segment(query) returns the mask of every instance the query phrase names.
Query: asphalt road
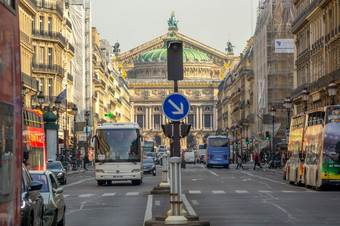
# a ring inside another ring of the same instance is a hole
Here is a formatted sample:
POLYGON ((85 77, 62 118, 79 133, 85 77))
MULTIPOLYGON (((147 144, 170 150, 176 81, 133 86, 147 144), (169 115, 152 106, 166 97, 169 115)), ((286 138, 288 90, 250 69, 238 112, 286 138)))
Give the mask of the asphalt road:
MULTIPOLYGON (((209 221, 212 226, 229 225, 339 225, 340 219, 339 211, 340 207, 340 192, 336 190, 328 191, 316 191, 310 188, 298 187, 282 180, 282 175, 266 170, 253 170, 251 165, 246 165, 246 170, 236 170, 233 164, 230 169, 218 168, 208 169, 201 164, 195 165, 188 165, 182 172, 182 187, 184 208, 189 214, 198 216, 209 221)), ((150 191, 161 182, 160 168, 158 168, 157 176, 145 175, 142 184, 138 186, 127 183, 116 183, 110 186, 98 186, 93 177, 93 168, 86 172, 70 175, 68 179, 68 184, 64 186, 64 194, 67 205, 66 214, 66 225, 113 225, 126 226, 142 225, 145 220, 152 219, 156 216, 165 215, 170 207, 168 194, 158 195, 151 195, 150 191)))

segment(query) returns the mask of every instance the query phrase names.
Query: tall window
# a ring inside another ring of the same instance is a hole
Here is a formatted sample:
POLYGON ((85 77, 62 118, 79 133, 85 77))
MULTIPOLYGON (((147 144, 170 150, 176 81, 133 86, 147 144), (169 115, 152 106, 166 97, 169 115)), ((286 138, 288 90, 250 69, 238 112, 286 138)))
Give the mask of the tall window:
POLYGON ((194 129, 196 128, 195 119, 195 115, 193 114, 189 114, 188 117, 188 123, 191 124, 191 128, 194 129))
POLYGON ((34 52, 33 57, 33 61, 32 59, 33 63, 35 63, 37 62, 37 56, 36 58, 37 53, 36 50, 36 46, 33 46, 33 50, 34 52))
POLYGON ((51 65, 52 65, 53 62, 51 61, 53 60, 52 57, 52 48, 48 48, 48 64, 51 65))
POLYGON ((40 53, 39 59, 39 63, 42 64, 44 63, 44 47, 40 47, 40 51, 39 55, 40 53))
POLYGON ((207 128, 211 128, 212 126, 211 121, 212 123, 211 116, 213 115, 209 114, 204 114, 204 127, 207 128))
POLYGON ((142 129, 144 126, 144 116, 142 115, 137 115, 137 122, 142 129))
POLYGON ((48 19, 48 33, 52 33, 52 19, 50 16, 48 19))
POLYGON ((44 95, 44 78, 40 78, 39 87, 39 91, 41 91, 44 95))
POLYGON ((44 30, 44 17, 42 16, 40 16, 39 23, 39 27, 41 34, 44 30))
POLYGON ((48 94, 51 98, 53 94, 53 92, 52 80, 50 77, 48 80, 48 94))
POLYGON ((154 116, 154 128, 156 129, 160 129, 161 121, 161 115, 159 114, 155 115, 154 116))
POLYGON ((32 34, 35 30, 35 16, 32 16, 31 21, 32 19, 32 34))

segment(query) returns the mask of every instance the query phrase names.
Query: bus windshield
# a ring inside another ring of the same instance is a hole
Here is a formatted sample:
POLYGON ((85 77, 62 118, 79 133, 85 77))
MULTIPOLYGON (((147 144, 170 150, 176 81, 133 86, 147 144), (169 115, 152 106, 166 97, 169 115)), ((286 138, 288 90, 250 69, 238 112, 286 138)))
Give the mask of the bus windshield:
POLYGON ((225 138, 209 138, 209 146, 212 147, 227 147, 228 145, 228 140, 225 138))
POLYGON ((137 130, 133 129, 102 129, 98 131, 98 147, 96 151, 95 158, 97 162, 103 161, 116 162, 127 162, 125 161, 137 162, 141 161, 141 154, 138 147, 139 143, 138 142, 138 135, 137 130))
POLYGON ((154 145, 153 141, 147 141, 144 143, 144 147, 153 147, 154 145))

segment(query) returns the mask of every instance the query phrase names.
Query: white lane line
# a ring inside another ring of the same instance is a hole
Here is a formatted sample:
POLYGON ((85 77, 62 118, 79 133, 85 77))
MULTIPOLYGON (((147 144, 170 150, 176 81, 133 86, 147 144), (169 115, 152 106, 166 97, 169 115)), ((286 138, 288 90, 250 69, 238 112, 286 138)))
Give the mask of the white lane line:
POLYGON ((134 196, 139 195, 139 192, 127 192, 126 195, 129 196, 134 196))
POLYGON ((155 201, 155 206, 160 206, 160 201, 158 200, 155 201))
POLYGON ((192 200, 193 205, 199 205, 197 200, 192 200))
POLYGON ((235 190, 236 193, 250 193, 248 191, 244 190, 235 190))
POLYGON ((148 197, 146 209, 145 213, 144 222, 147 220, 153 219, 152 218, 152 203, 153 195, 148 195, 148 197))
POLYGON ((82 194, 77 197, 81 198, 87 198, 93 196, 93 194, 82 194))
POLYGON ((294 193, 298 191, 295 191, 283 190, 282 192, 285 193, 294 193))
POLYGON ((215 194, 225 194, 225 191, 221 190, 213 190, 212 193, 215 194))
POLYGON ((271 179, 256 175, 243 171, 238 171, 240 172, 248 175, 251 176, 259 178, 270 181, 276 183, 280 184, 287 185, 287 183, 279 182, 280 181, 271 180, 271 179))
POLYGON ((113 196, 117 193, 105 193, 101 196, 113 196))
POLYGON ((196 217, 196 214, 194 210, 188 201, 185 195, 186 194, 182 194, 183 203, 184 203, 189 214, 190 215, 195 215, 196 217))
POLYGON ((201 194, 201 191, 199 190, 189 190, 189 194, 201 194))
POLYGON ((260 190, 257 192, 264 193, 272 193, 272 191, 266 190, 260 190))
POLYGON ((92 177, 90 178, 88 178, 80 181, 65 185, 62 186, 62 188, 64 188, 78 184, 82 183, 89 180, 94 180, 94 178, 92 177))
POLYGON ((66 198, 70 196, 71 195, 64 195, 64 198, 66 198))
POLYGON ((202 164, 202 169, 205 169, 206 170, 211 174, 215 176, 219 176, 219 175, 212 171, 207 169, 204 164, 203 166, 202 164))

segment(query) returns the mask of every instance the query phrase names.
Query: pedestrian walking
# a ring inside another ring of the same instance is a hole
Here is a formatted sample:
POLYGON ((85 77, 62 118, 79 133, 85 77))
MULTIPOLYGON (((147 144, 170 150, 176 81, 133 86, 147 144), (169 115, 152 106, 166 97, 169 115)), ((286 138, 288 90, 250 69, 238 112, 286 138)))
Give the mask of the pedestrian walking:
POLYGON ((244 171, 244 168, 242 164, 242 160, 243 162, 241 155, 238 155, 237 158, 237 165, 236 169, 238 169, 239 166, 241 169, 241 166, 244 171))
POLYGON ((256 166, 259 166, 261 170, 262 168, 262 166, 260 164, 260 157, 258 153, 254 153, 254 166, 253 170, 256 170, 256 166))
POLYGON ((88 155, 85 155, 84 160, 84 169, 87 170, 89 169, 87 169, 89 162, 89 160, 88 155))

